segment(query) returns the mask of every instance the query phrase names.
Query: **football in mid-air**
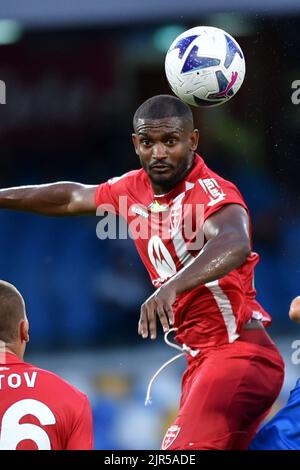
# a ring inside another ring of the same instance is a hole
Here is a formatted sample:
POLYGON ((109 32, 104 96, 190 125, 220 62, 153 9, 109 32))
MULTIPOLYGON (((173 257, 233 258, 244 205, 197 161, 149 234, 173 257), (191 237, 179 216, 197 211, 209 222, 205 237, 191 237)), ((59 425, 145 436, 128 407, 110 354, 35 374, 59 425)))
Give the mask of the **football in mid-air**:
POLYGON ((188 30, 178 36, 171 45, 166 55, 165 64, 165 69, 168 82, 174 93, 182 100, 190 105, 211 107, 220 105, 226 102, 234 96, 242 85, 245 75, 245 61, 243 53, 237 41, 229 34, 221 29, 207 26, 199 26, 188 30))

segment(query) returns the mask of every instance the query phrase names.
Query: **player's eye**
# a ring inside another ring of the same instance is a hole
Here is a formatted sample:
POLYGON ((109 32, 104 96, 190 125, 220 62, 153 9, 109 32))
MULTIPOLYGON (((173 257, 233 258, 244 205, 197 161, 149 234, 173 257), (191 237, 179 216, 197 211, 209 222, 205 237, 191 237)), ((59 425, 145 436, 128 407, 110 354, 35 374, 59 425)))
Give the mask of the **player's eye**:
POLYGON ((151 145, 151 141, 148 139, 142 139, 141 142, 144 146, 150 146, 151 145))
POLYGON ((176 138, 169 138, 166 143, 168 144, 166 145, 175 145, 177 141, 176 138))

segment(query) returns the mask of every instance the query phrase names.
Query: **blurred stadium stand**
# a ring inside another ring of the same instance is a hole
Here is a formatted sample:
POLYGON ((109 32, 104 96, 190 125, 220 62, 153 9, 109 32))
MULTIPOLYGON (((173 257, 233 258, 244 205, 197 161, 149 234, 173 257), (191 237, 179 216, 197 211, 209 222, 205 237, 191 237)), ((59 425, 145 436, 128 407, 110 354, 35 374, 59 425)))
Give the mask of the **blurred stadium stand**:
POLYGON ((38 0, 28 0, 23 4, 16 0, 2 0, 0 8, 0 14, 2 18, 16 18, 31 26, 66 24, 76 25, 81 24, 112 24, 135 23, 139 21, 149 21, 149 19, 157 21, 174 19, 181 15, 187 20, 193 20, 195 15, 204 14, 209 12, 236 11, 255 13, 262 12, 270 15, 281 14, 285 12, 300 12, 300 6, 298 0, 264 0, 253 0, 249 2, 237 0, 226 0, 226 7, 223 0, 211 0, 207 2, 197 2, 190 0, 183 2, 179 0, 153 0, 149 2, 142 2, 138 0, 112 0, 108 2, 93 0, 73 0, 69 2, 63 2, 56 0, 42 3, 38 0))

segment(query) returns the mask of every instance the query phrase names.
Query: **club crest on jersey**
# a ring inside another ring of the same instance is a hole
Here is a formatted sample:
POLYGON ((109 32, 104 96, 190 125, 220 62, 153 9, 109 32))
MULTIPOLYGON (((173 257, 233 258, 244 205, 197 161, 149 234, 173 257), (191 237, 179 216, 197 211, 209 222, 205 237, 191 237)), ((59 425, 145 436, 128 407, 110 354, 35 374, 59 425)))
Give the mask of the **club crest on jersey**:
POLYGON ((180 205, 178 206, 173 206, 170 213, 170 232, 173 234, 177 232, 181 224, 182 216, 182 206, 180 205))
POLYGON ((167 431, 165 436, 163 440, 162 446, 162 450, 165 450, 174 442, 178 435, 180 431, 180 426, 176 425, 172 425, 167 431))
POLYGON ((160 204, 159 201, 156 200, 152 202, 148 207, 151 212, 155 213, 168 211, 169 209, 168 205, 166 204, 160 204))
POLYGON ((198 180, 201 186, 210 199, 210 202, 206 205, 211 206, 212 206, 225 199, 226 195, 218 183, 214 178, 207 178, 203 179, 198 180))

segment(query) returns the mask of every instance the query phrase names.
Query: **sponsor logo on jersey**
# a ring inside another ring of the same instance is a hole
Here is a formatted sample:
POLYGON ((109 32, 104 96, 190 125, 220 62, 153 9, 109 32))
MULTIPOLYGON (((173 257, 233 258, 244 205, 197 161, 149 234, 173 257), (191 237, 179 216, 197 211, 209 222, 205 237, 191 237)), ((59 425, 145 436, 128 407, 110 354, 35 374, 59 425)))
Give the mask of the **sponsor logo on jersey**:
POLYGON ((165 450, 170 447, 170 445, 174 442, 178 435, 180 431, 180 426, 176 425, 172 425, 167 431, 165 436, 163 440, 162 446, 162 450, 165 450))
POLYGON ((160 278, 164 280, 172 276, 176 273, 176 266, 172 258, 172 257, 167 248, 159 237, 156 235, 149 240, 148 247, 148 252, 149 258, 152 264, 160 278))
POLYGON ((147 218, 149 217, 148 209, 142 206, 136 205, 132 205, 131 207, 131 211, 135 214, 142 216, 142 217, 147 218))
POLYGON ((210 199, 208 206, 212 206, 224 200, 226 196, 222 189, 218 183, 214 178, 208 178, 204 179, 200 179, 198 180, 201 186, 210 199))

